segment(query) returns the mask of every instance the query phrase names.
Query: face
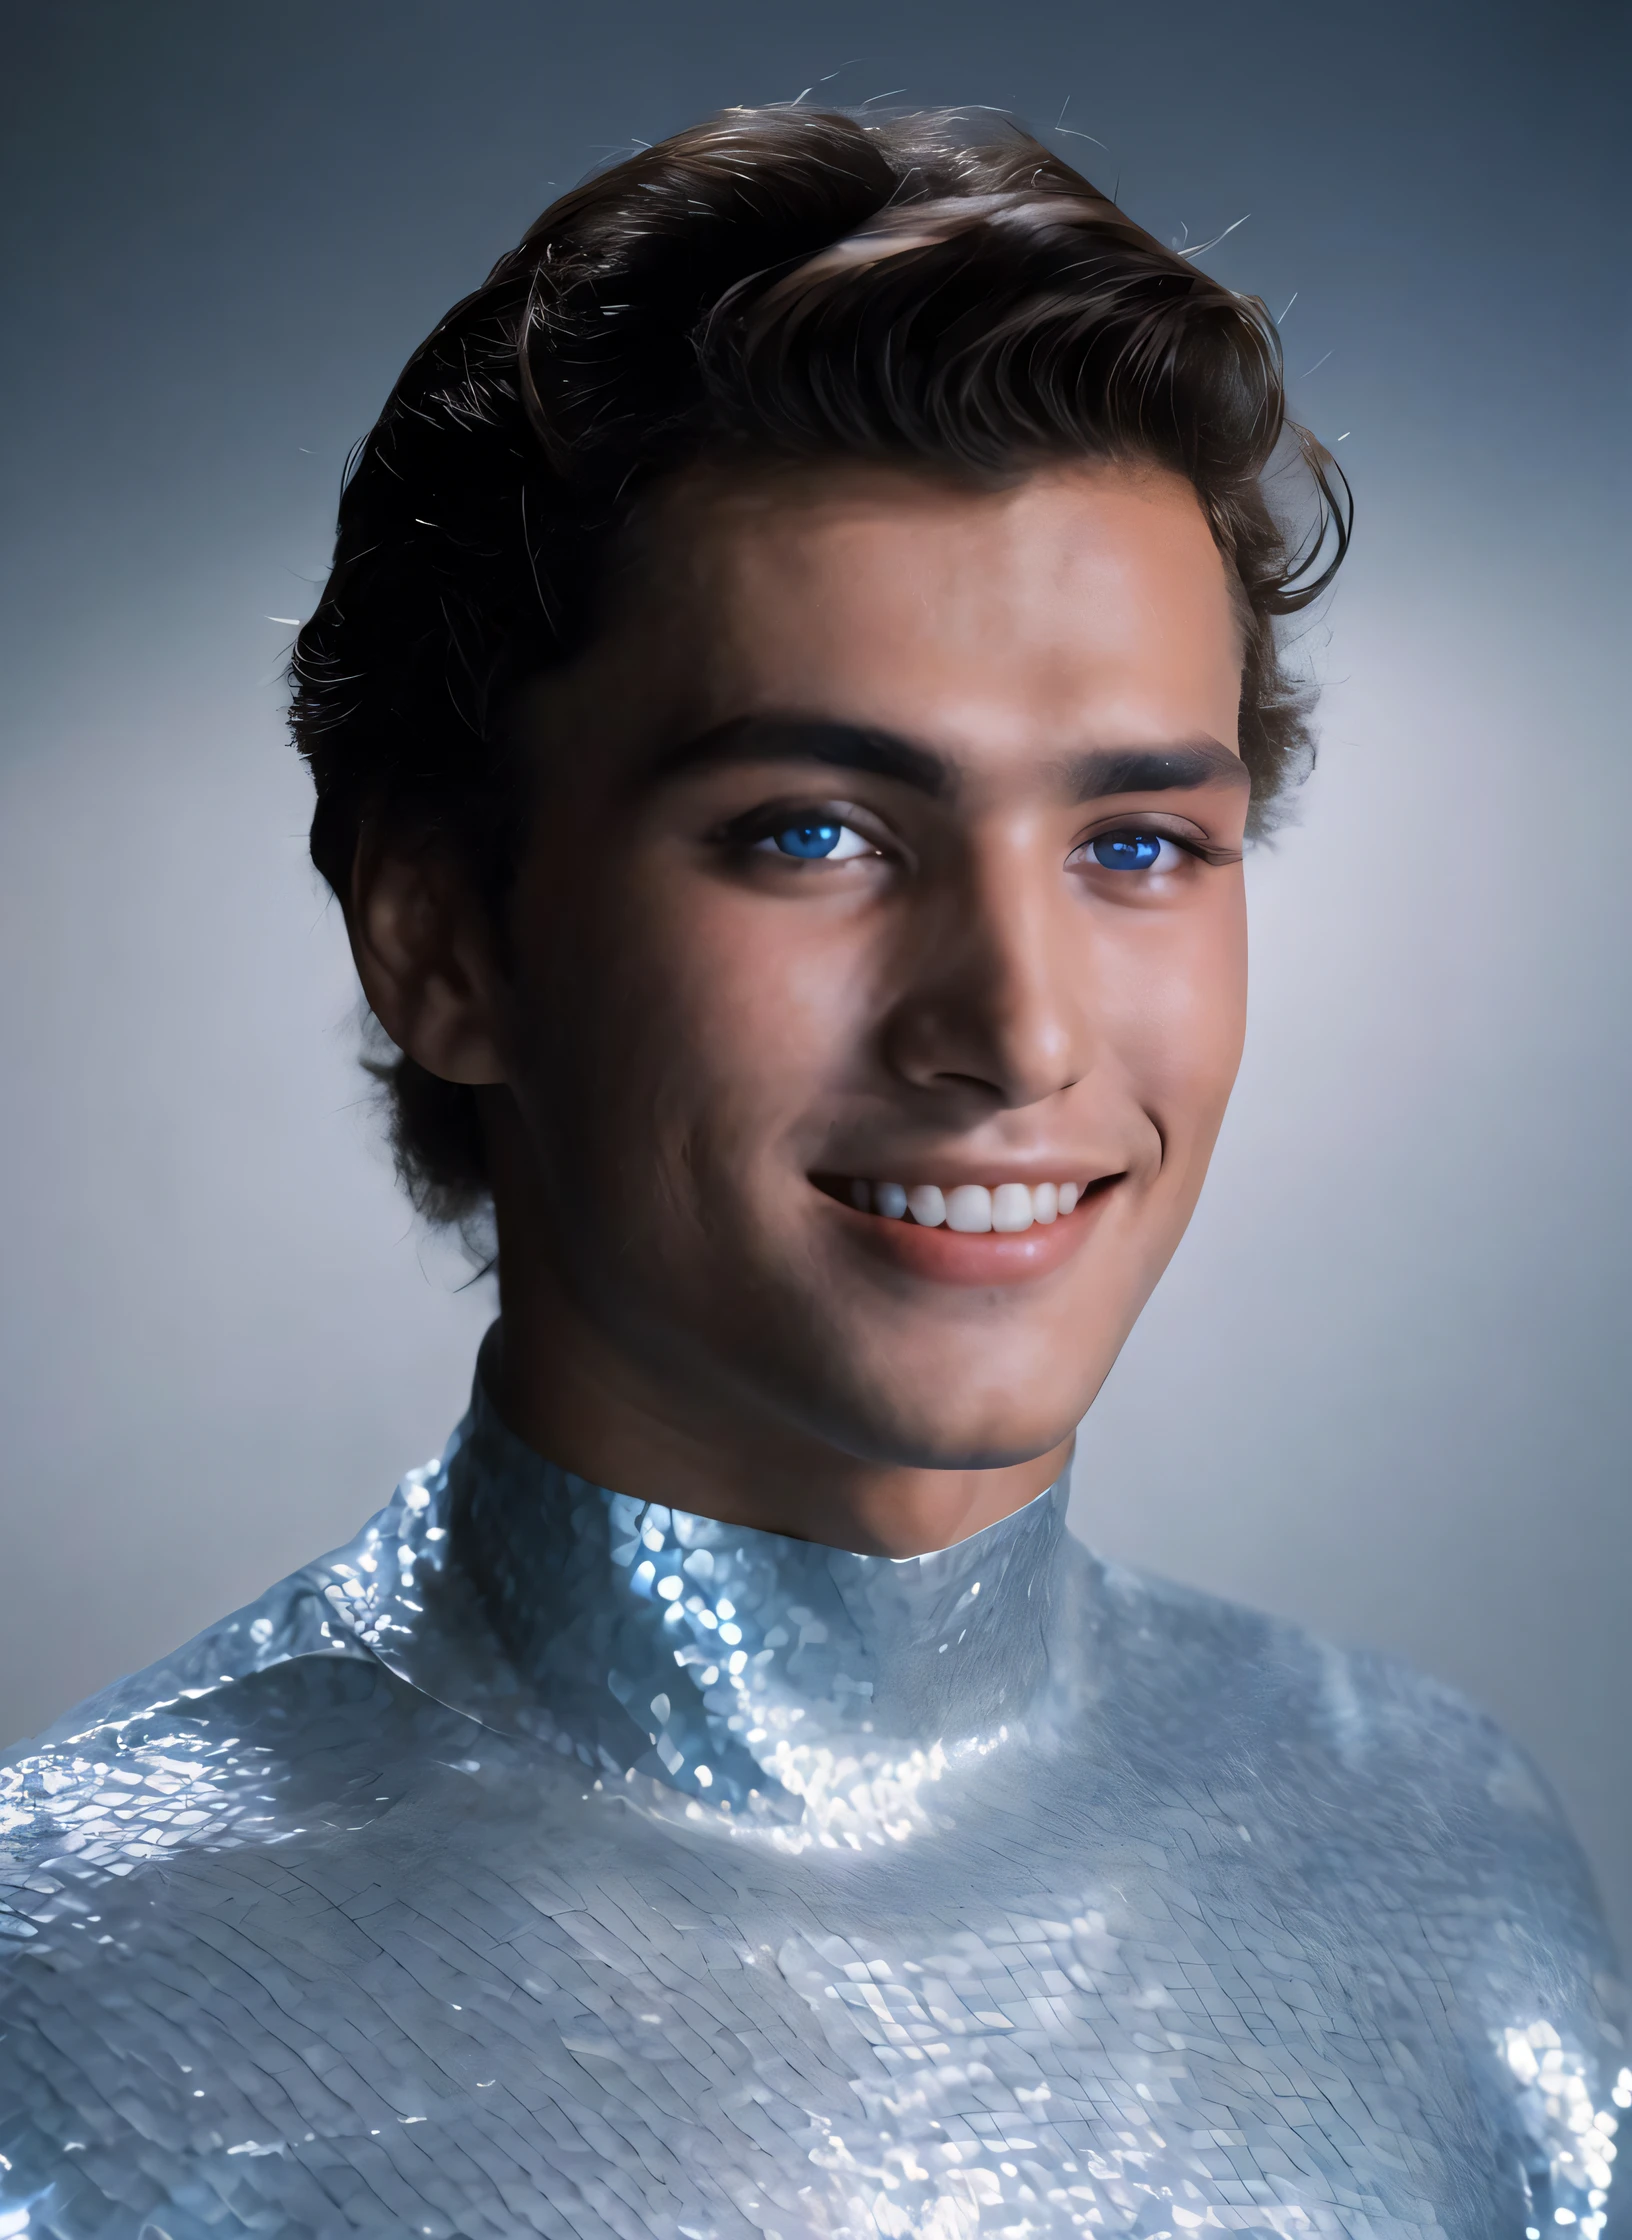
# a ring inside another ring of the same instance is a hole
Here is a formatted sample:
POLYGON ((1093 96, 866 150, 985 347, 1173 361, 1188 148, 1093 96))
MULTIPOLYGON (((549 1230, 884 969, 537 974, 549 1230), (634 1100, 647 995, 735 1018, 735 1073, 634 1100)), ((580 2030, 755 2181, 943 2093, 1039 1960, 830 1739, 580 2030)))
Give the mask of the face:
POLYGON ((689 1426, 738 1425, 764 1458, 820 1451, 882 1469, 989 1471, 1057 1451, 1093 1398, 1193 1210, 1239 1059, 1246 993, 1241 847, 1248 788, 1236 741, 1242 650, 1224 568, 1190 486, 1158 471, 1071 467, 982 493, 873 467, 682 484, 650 524, 615 623, 571 672, 543 680, 516 719, 538 791, 502 976, 487 990, 463 1078, 503 1081, 488 1093, 507 1325, 542 1300, 558 1347, 587 1346, 603 1382, 689 1426))
POLYGON ((671 499, 618 626, 572 679, 544 686, 524 716, 539 775, 537 829, 512 918, 518 970, 504 1061, 542 1179, 552 1245, 570 1290, 619 1342, 687 1377, 749 1385, 772 1409, 864 1457, 963 1467, 1016 1460, 1058 1443, 1087 1407, 1190 1216, 1238 1061, 1245 985, 1240 849, 1247 790, 1235 746, 1241 653, 1224 570, 1194 495, 1176 478, 1077 469, 981 495, 880 472, 691 487, 671 499))

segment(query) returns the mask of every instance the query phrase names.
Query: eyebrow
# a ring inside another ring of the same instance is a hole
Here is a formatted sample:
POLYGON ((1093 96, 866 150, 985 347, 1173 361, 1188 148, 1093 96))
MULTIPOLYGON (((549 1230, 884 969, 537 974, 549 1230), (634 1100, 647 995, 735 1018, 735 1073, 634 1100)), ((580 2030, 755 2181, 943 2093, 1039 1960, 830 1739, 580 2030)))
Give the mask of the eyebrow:
POLYGON ((1212 785, 1250 786, 1250 775, 1240 755, 1216 739, 1205 737, 1158 747, 1099 748, 1071 755, 1062 764, 1070 800, 1079 803, 1112 795, 1198 789, 1212 785))
POLYGON ((807 762, 890 778, 935 799, 949 799, 957 787, 957 767, 944 756, 885 731, 821 719, 765 716, 736 719, 672 748, 659 757, 651 774, 660 781, 701 770, 762 761, 807 762))
MULTIPOLYGON (((960 772, 954 759, 884 730, 823 719, 765 715, 735 719, 671 748, 659 756, 650 774, 658 782, 703 770, 755 762, 805 762, 888 778, 936 800, 951 800, 958 791, 960 772)), ((1155 747, 1103 747, 1070 754, 1056 762, 1067 798, 1074 804, 1121 794, 1196 789, 1212 785, 1247 786, 1251 779, 1239 755, 1214 738, 1204 737, 1155 747)))

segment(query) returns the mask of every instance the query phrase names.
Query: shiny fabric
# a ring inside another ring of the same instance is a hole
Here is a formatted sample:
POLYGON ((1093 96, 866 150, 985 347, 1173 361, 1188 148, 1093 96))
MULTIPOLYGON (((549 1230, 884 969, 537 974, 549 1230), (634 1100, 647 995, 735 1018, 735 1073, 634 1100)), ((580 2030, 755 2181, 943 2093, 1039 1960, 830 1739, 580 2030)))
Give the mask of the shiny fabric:
POLYGON ((643 1504, 552 1470, 506 1432, 479 1390, 444 1462, 412 1475, 358 1538, 15 1753, 0 1771, 0 2234, 114 2240, 365 2233, 638 2240, 1031 2240, 1066 2234, 1349 2236, 1362 2240, 1500 2240, 1605 2227, 1618 2111, 1632 2102, 1604 1941, 1584 1871, 1544 1789, 1499 1734, 1452 1695, 1376 1659, 1324 1649, 1289 1627, 1098 1562, 1064 1531, 1064 1485, 952 1550, 905 1561, 861 1557, 643 1504))

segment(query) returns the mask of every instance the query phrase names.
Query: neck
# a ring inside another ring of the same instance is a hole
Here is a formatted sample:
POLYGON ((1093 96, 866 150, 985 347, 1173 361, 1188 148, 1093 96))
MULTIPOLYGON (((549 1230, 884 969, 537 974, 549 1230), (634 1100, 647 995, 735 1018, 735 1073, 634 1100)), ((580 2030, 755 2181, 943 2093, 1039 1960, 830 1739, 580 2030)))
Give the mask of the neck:
POLYGON ((1007 1755, 1005 1743, 1044 1732, 1061 1659, 1052 1616, 1068 1551, 1063 1483, 1016 1515, 938 1554, 893 1561, 749 1530, 606 1490, 545 1462, 506 1426, 485 1388, 493 1356, 485 1349, 470 1412, 443 1464, 410 1480, 346 1573, 340 1608, 392 1667, 431 1695, 499 1729, 529 1735, 570 1759, 586 1784, 612 1786, 646 1809, 723 1812, 736 1825, 761 1825, 792 1845, 901 1838, 923 1823, 921 1785, 1007 1755))
POLYGON ((492 1397, 506 1423, 525 1444, 581 1479, 729 1524, 867 1554, 903 1558, 950 1547, 1023 1508, 1059 1479, 1070 1465, 1071 1438, 1038 1457, 990 1468, 932 1468, 866 1458, 837 1448, 770 1407, 751 1389, 712 1387, 687 1365, 667 1373, 632 1360, 567 1303, 552 1284, 501 1279, 503 1318, 485 1359, 492 1397))

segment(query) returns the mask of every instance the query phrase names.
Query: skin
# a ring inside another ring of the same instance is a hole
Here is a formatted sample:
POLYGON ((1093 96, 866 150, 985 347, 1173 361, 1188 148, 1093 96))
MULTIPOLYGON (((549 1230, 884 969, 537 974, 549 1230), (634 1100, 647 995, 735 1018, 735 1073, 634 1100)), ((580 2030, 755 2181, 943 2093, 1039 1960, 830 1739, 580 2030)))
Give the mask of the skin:
POLYGON ((479 1085, 500 1240, 499 1406, 518 1434, 567 1468, 625 1492, 764 1529, 897 1557, 949 1544, 1009 1513, 1046 1487, 1192 1214, 1240 1058, 1247 975, 1241 848, 1248 793, 1236 736, 1242 646, 1225 569, 1190 485, 1156 469, 1070 464, 990 491, 875 466, 689 475, 654 506, 604 633, 575 664, 534 686, 513 717, 536 788, 524 862, 500 930, 443 856, 364 847, 348 915, 366 995, 393 1040, 437 1074, 479 1085), (956 1236, 856 1211, 846 1200, 851 1179, 1092 1184, 1069 1218, 1013 1236, 956 1236), (846 832, 832 859, 800 862, 777 849, 775 831, 814 820, 846 832), (1156 869, 1105 869, 1091 844, 1111 834, 1161 836, 1156 869))

